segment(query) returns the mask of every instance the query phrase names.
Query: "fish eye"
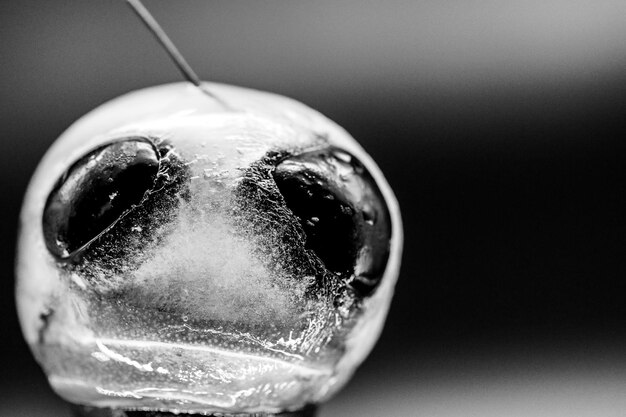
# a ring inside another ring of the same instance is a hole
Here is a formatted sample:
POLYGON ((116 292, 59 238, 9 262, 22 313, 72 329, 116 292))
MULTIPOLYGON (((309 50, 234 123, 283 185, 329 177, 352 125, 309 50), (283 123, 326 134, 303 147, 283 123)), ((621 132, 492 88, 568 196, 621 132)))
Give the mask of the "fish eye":
POLYGON ((49 251, 56 259, 61 261, 70 259, 111 227, 143 200, 153 187, 160 167, 160 155, 153 143, 142 137, 129 137, 100 147, 86 154, 71 165, 58 180, 47 198, 43 214, 42 224, 45 243, 49 251))
POLYGON ((285 158, 278 163, 272 175, 287 206, 298 219, 306 234, 306 248, 314 252, 329 270, 347 278, 349 285, 362 295, 368 295, 375 289, 382 278, 388 259, 391 234, 391 222, 387 205, 375 180, 359 160, 349 153, 338 148, 329 148, 322 150, 311 151, 285 158))

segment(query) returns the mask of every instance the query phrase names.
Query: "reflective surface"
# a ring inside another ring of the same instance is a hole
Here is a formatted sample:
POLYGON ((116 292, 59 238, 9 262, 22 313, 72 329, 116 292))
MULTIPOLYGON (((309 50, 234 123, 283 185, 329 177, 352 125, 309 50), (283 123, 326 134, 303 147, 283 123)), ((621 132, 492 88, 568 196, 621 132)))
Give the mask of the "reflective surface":
POLYGON ((79 251, 111 227, 142 201, 153 188, 159 170, 160 158, 153 144, 148 139, 126 139, 104 146, 90 153, 74 163, 62 176, 48 198, 44 210, 42 226, 47 248, 56 257, 63 260, 76 256, 79 251))
POLYGON ((377 167, 350 136, 323 116, 294 101, 264 93, 213 84, 207 85, 230 106, 226 109, 189 84, 166 85, 130 94, 83 117, 53 146, 35 174, 24 205, 20 242, 17 298, 24 334, 55 391, 70 402, 101 407, 187 412, 280 412, 323 401, 338 390, 369 352, 382 327, 397 275, 401 246, 400 220, 395 200, 377 167))
MULTIPOLYGON (((178 416, 183 417, 191 417, 195 415, 181 413, 177 413, 141 411, 128 411, 105 409, 95 409, 91 407, 74 406, 72 409, 72 416, 75 417, 174 417, 178 416)), ((316 414, 316 408, 310 405, 302 410, 291 412, 287 412, 275 414, 261 413, 252 415, 248 414, 229 414, 228 417, 314 417, 316 414)), ((216 417, 224 416, 223 414, 213 416, 216 417)))

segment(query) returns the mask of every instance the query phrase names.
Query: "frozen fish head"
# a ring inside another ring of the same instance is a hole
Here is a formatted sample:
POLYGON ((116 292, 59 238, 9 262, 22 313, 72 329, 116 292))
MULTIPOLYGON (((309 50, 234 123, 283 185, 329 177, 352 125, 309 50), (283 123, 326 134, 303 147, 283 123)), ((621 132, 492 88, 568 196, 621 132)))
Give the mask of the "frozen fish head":
POLYGON ((211 99, 199 89, 183 83, 156 87, 128 94, 97 108, 70 127, 47 153, 31 181, 22 210, 17 272, 17 303, 24 336, 57 392, 71 402, 101 407, 192 412, 244 412, 293 410, 324 400, 337 391, 369 352, 381 331, 398 272, 402 238, 398 207, 390 189, 374 162, 343 129, 313 110, 290 99, 266 93, 215 84, 206 85, 229 106, 211 99))

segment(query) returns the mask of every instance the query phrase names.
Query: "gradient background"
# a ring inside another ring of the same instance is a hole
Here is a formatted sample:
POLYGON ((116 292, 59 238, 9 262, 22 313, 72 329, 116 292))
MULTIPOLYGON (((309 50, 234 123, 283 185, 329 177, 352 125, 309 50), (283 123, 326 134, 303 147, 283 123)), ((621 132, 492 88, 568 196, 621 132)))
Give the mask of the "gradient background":
MULTIPOLYGON (((626 3, 622 0, 501 0, 195 1, 149 0, 145 1, 202 78, 285 94, 316 108, 349 130, 378 162, 398 196, 404 217, 406 242, 402 272, 386 329, 377 347, 346 389, 321 409, 321 416, 626 416, 626 171, 626 3)), ((19 207, 30 176, 46 149, 65 128, 91 108, 130 90, 181 79, 173 66, 122 0, 0 1, 0 177, 2 192, 0 311, 0 417, 68 416, 63 404, 54 396, 21 338, 13 302, 13 259, 19 207)))

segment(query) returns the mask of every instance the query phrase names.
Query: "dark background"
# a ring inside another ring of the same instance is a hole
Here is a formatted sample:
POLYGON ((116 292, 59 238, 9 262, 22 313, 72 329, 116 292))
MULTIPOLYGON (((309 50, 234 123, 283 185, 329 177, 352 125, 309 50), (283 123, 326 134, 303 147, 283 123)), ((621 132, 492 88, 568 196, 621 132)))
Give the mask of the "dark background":
MULTIPOLYGON (((145 1, 203 79, 272 91, 293 97, 321 111, 347 129, 377 161, 400 200, 405 227, 404 261, 388 323, 379 344, 347 388, 322 409, 322 416, 434 416, 623 415, 626 411, 626 172, 626 105, 626 3, 621 0, 357 1, 145 1)), ((96 106, 129 90, 179 80, 177 71, 122 0, 0 1, 0 178, 2 189, 0 312, 0 416, 66 416, 64 405, 54 396, 20 336, 13 299, 13 264, 19 207, 30 176, 46 149, 73 121, 96 106)))

